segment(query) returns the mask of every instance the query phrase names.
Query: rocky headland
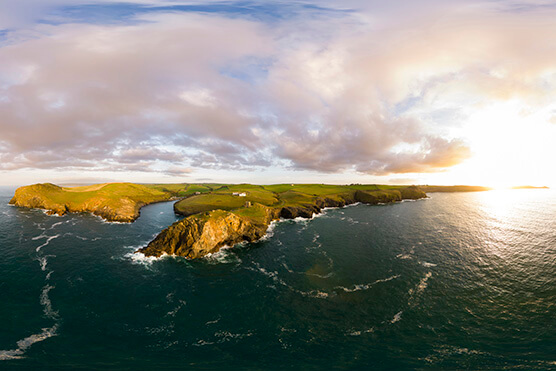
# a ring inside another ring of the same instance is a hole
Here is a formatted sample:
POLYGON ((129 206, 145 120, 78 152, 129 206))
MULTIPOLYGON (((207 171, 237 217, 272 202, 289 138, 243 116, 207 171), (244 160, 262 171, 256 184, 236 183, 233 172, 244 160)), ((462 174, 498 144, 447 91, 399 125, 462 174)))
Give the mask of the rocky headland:
POLYGON ((182 256, 190 259, 199 258, 218 251, 224 246, 231 246, 243 242, 254 242, 262 238, 266 233, 271 222, 279 219, 310 218, 319 213, 326 207, 341 207, 359 202, 372 205, 390 203, 407 199, 416 199, 425 198, 426 194, 416 186, 397 189, 368 191, 364 190, 353 190, 323 197, 313 197, 311 202, 289 205, 281 203, 269 206, 258 203, 254 203, 232 211, 220 210, 215 210, 189 216, 182 220, 175 223, 163 231, 145 247, 137 251, 145 255, 158 257, 164 254, 182 256))
POLYGON ((14 196, 9 203, 16 206, 34 209, 43 209, 48 215, 63 215, 67 213, 91 213, 111 222, 132 222, 139 217, 141 207, 151 203, 171 200, 174 195, 170 193, 157 190, 141 185, 129 183, 118 183, 106 184, 84 187, 61 187, 51 183, 44 183, 17 188, 14 196))
POLYGON ((147 256, 175 255, 195 259, 217 251, 224 246, 231 246, 243 242, 254 242, 264 237, 271 223, 279 219, 310 218, 327 207, 341 207, 356 203, 373 205, 391 203, 409 199, 426 198, 426 193, 418 186, 348 185, 300 184, 283 184, 264 186, 245 184, 233 185, 211 184, 180 184, 146 185, 127 183, 114 183, 80 187, 62 187, 49 183, 19 187, 9 204, 21 207, 43 209, 49 214, 63 215, 67 213, 88 212, 114 222, 132 222, 139 217, 141 207, 152 203, 180 199, 174 206, 175 212, 185 217, 165 229, 145 247, 137 251, 147 256))

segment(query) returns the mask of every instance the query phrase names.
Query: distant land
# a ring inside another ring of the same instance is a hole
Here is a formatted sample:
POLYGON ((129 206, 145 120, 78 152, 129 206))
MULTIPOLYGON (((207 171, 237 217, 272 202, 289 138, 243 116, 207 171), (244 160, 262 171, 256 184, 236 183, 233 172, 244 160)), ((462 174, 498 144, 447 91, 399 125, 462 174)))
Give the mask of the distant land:
POLYGON ((535 186, 526 185, 522 186, 517 186, 510 188, 513 189, 549 189, 549 187, 545 186, 535 186))
POLYGON ((408 199, 414 200, 427 197, 426 192, 463 192, 486 191, 491 188, 474 186, 422 186, 361 184, 341 185, 311 184, 282 184, 266 185, 205 183, 195 184, 155 184, 109 183, 75 187, 61 187, 51 183, 43 183, 18 188, 9 204, 25 208, 42 209, 49 215, 84 212, 91 213, 111 222, 132 222, 138 218, 142 206, 154 203, 175 200, 174 211, 185 217, 164 230, 145 247, 138 251, 148 256, 177 255, 192 259, 216 252, 223 246, 230 246, 244 241, 253 242, 263 237, 272 221, 282 218, 289 219, 300 217, 310 218, 326 207, 342 207, 350 204, 361 203, 373 205, 396 202, 408 199))

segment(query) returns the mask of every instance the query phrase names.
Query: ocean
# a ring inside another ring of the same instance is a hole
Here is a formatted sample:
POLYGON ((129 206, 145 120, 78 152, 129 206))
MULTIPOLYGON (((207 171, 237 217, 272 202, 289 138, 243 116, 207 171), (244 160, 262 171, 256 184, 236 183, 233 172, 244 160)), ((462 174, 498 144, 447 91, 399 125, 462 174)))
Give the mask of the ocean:
POLYGON ((228 248, 196 262, 174 257, 146 258, 132 252, 148 243, 158 232, 178 219, 168 202, 143 207, 141 217, 133 224, 112 224, 86 213, 47 217, 42 211, 21 209, 7 205, 14 189, 1 188, 0 197, 0 369, 43 370, 110 369, 118 370, 225 369, 275 370, 288 369, 360 369, 364 370, 463 369, 491 369, 556 370, 556 193, 551 190, 519 190, 470 193, 431 193, 429 199, 378 206, 358 205, 328 210, 313 218, 275 222, 264 241, 228 248))

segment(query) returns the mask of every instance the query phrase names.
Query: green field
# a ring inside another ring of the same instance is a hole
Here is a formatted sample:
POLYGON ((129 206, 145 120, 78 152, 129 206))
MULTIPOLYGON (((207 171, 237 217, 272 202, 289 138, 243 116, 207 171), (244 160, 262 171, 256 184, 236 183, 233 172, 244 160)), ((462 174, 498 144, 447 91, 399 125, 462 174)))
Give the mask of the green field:
POLYGON ((235 185, 222 185, 207 192, 188 197, 176 203, 174 207, 175 212, 187 216, 208 212, 214 210, 228 210, 243 216, 248 215, 253 205, 260 204, 272 209, 281 209, 285 208, 298 209, 310 209, 320 204, 334 204, 343 205, 359 201, 370 203, 382 203, 397 201, 407 197, 411 198, 411 195, 403 195, 402 191, 412 187, 404 186, 369 185, 336 185, 314 184, 286 184, 264 185, 237 184, 235 185), (245 196, 237 196, 238 192, 245 196))
POLYGON ((310 213, 315 207, 320 208, 327 205, 343 205, 356 202, 361 202, 374 204, 398 201, 405 198, 415 198, 424 197, 424 192, 470 191, 487 190, 483 187, 455 186, 399 186, 368 184, 335 185, 323 184, 280 184, 266 185, 199 183, 159 184, 110 183, 76 187, 62 187, 49 183, 44 183, 19 188, 11 202, 17 206, 45 209, 52 213, 63 214, 67 212, 92 212, 108 220, 119 221, 134 221, 139 215, 139 209, 144 205, 159 201, 180 200, 173 206, 176 213, 187 216, 218 210, 231 211, 240 215, 254 218, 262 212, 254 210, 253 206, 260 205, 279 213, 284 210, 289 215, 301 210, 305 214, 310 213))

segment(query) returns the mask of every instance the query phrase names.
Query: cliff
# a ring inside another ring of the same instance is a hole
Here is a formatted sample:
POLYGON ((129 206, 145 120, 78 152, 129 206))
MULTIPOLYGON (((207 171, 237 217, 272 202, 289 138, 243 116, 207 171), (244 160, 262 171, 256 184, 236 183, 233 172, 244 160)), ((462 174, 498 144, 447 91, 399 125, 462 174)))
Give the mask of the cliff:
POLYGON ((50 215, 63 215, 67 213, 86 212, 99 216, 108 221, 123 222, 132 222, 140 216, 140 207, 151 203, 169 200, 174 196, 170 193, 161 191, 141 185, 128 183, 118 183, 106 184, 84 187, 62 187, 49 183, 45 183, 21 187, 17 189, 14 196, 11 200, 10 204, 21 207, 36 209, 44 209, 50 215))
POLYGON ((200 215, 191 216, 175 223, 163 231, 144 248, 138 251, 148 256, 160 256, 164 254, 183 256, 192 259, 202 257, 210 253, 216 252, 223 246, 232 246, 241 242, 255 242, 264 236, 270 223, 277 216, 274 210, 262 205, 258 204, 251 206, 260 217, 253 218, 241 214, 223 210, 216 210, 200 215))
MULTIPOLYGON (((278 202, 269 206, 258 203, 248 205, 232 211, 222 210, 215 210, 189 216, 164 230, 144 248, 137 250, 147 256, 176 255, 192 259, 202 257, 210 253, 216 252, 223 246, 232 246, 241 242, 255 242, 264 236, 271 221, 281 218, 290 219, 299 217, 310 218, 326 207, 339 207, 358 202, 369 204, 391 203, 405 199, 417 199, 426 197, 425 193, 417 187, 405 187, 400 189, 372 190, 352 190, 338 194, 330 194, 325 197, 289 193, 282 198, 278 195, 278 202)), ((193 201, 198 204, 198 199, 193 201)))
POLYGON ((163 230, 153 241, 139 251, 148 256, 177 255, 195 259, 217 251, 223 246, 236 244, 244 241, 253 242, 264 236, 271 222, 278 219, 310 218, 326 207, 340 207, 359 202, 372 205, 396 202, 405 199, 417 199, 427 197, 423 190, 415 186, 301 184, 279 184, 266 186, 245 184, 232 185, 212 184, 158 184, 144 185, 128 183, 115 183, 78 187, 62 187, 49 183, 19 187, 9 204, 21 207, 44 209, 49 214, 63 215, 74 212, 88 212, 110 221, 131 222, 138 217, 142 206, 152 203, 181 198, 174 206, 175 212, 186 217, 163 230))

